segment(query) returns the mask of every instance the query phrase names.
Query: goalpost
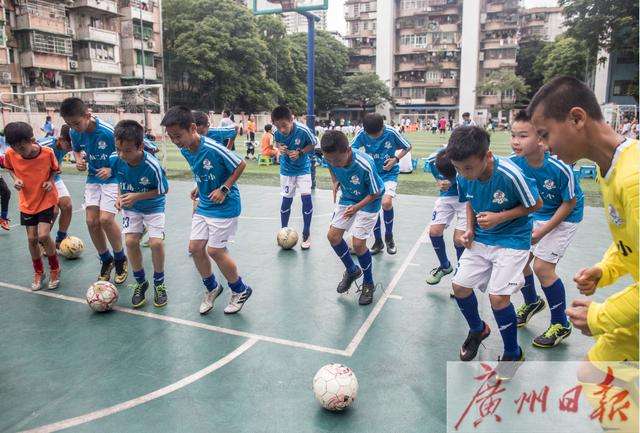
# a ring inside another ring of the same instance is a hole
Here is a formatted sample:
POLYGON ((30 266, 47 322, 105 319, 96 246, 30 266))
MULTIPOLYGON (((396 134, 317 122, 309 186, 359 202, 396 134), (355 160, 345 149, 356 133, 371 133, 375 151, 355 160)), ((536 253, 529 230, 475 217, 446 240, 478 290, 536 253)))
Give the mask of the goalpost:
MULTIPOLYGON (((51 116, 51 120, 54 126, 58 131, 64 122, 59 113, 59 107, 63 100, 69 97, 77 97, 83 100, 93 113, 102 120, 114 125, 122 119, 132 119, 137 121, 154 134, 160 137, 162 130, 160 123, 164 113, 164 93, 162 84, 147 84, 143 85, 87 88, 83 89, 62 89, 19 92, 0 92, 1 121, 3 130, 7 123, 14 121, 23 121, 28 123, 33 127, 36 137, 45 133, 41 129, 47 116, 51 116)), ((163 168, 167 169, 167 152, 165 140, 158 140, 157 144, 161 154, 161 160, 163 168)))

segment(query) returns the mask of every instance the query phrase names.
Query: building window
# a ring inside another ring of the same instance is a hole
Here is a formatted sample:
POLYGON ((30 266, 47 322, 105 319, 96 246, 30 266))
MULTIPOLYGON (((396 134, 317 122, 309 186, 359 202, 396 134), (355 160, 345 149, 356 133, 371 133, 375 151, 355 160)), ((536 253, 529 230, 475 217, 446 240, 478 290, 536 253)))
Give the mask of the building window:
POLYGON ((618 53, 617 52, 616 60, 616 64, 631 64, 635 63, 634 60, 634 56, 632 52, 630 51, 622 51, 618 53))
MULTIPOLYGON (((153 67, 153 54, 154 53, 145 51, 145 66, 149 67, 153 67)), ((138 65, 142 65, 142 53, 140 50, 136 50, 136 64, 138 65)))
POLYGON ((614 82, 613 89, 613 96, 633 96, 633 82, 630 80, 619 80, 614 82))
POLYGON ((108 87, 108 79, 104 78, 90 77, 85 77, 84 80, 85 84, 85 88, 103 88, 108 87))
POLYGON ((5 28, 4 24, 0 24, 0 46, 3 46, 3 48, 6 44, 5 28))

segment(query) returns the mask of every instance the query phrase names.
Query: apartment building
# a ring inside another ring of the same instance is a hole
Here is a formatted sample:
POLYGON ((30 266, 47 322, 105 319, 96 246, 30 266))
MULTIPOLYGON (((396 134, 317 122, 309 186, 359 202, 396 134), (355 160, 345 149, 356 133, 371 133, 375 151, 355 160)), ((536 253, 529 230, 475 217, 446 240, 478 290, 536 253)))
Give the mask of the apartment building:
MULTIPOLYGON (((306 17, 298 13, 285 13, 282 14, 287 33, 291 34, 294 33, 306 33, 308 29, 308 21, 306 17)), ((320 20, 315 22, 315 30, 327 30, 327 11, 323 10, 318 11, 312 11, 313 14, 320 18, 320 20)))

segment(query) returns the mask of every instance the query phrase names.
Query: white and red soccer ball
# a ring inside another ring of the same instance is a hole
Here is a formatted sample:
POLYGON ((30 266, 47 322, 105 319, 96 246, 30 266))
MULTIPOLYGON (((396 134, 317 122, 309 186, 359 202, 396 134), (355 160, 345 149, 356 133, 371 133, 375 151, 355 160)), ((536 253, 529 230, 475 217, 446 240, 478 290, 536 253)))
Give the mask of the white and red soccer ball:
POLYGON ((316 398, 321 405, 326 409, 332 411, 341 411, 350 406, 357 396, 358 386, 358 381, 353 371, 348 367, 341 364, 332 363, 334 364, 328 364, 319 369, 313 380, 313 390, 316 398))
POLYGON ((110 310, 115 303, 117 302, 119 295, 117 288, 111 283, 107 281, 99 281, 92 284, 88 289, 86 293, 86 301, 92 310, 98 312, 104 312, 110 310))

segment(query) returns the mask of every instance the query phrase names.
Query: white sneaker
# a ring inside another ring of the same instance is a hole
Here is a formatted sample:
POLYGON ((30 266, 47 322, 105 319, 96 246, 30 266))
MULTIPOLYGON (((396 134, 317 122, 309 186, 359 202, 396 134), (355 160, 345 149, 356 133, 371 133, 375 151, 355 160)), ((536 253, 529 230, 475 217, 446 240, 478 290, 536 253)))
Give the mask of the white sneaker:
POLYGON ((213 308, 215 299, 222 293, 223 289, 222 285, 218 284, 217 288, 210 292, 206 288, 199 310, 200 314, 204 315, 210 312, 213 308))
POLYGON ((306 250, 310 248, 311 245, 310 238, 309 236, 307 239, 302 241, 301 244, 301 248, 302 250, 306 250))
POLYGON ((232 293, 230 301, 228 305, 224 310, 224 314, 234 314, 240 311, 246 301, 252 294, 252 289, 247 285, 245 291, 240 293, 232 293))

